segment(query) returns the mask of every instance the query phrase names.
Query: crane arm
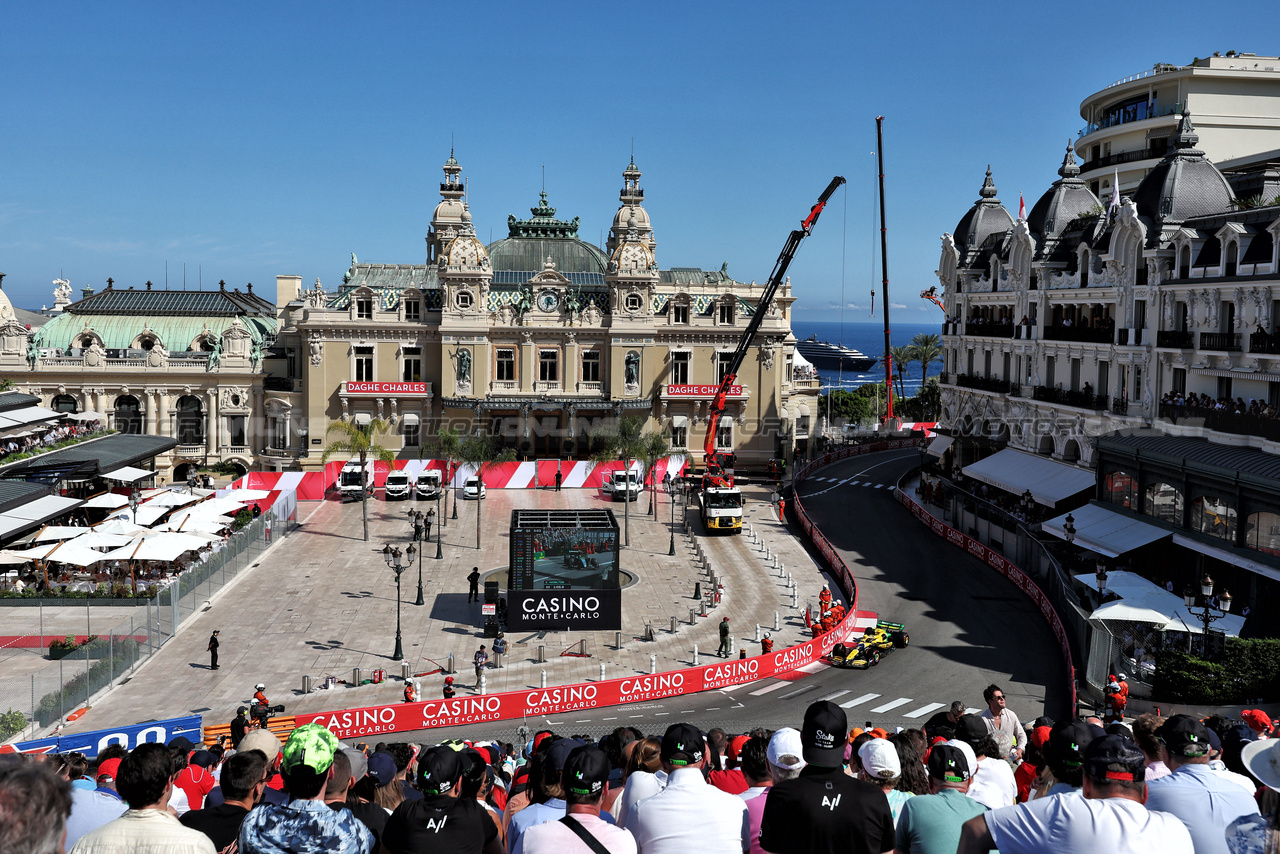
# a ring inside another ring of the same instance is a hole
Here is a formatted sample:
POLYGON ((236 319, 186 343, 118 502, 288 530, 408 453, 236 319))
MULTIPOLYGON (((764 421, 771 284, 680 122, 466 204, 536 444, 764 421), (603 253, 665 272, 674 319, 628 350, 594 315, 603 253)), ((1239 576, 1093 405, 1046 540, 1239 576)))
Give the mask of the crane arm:
POLYGON ((760 327, 768 308, 785 278, 786 272, 801 241, 810 234, 829 199, 846 180, 837 175, 831 181, 798 228, 791 232, 777 260, 755 311, 741 337, 710 407, 707 432, 704 444, 704 459, 707 465, 707 477, 716 485, 733 485, 720 474, 723 470, 716 444, 718 422, 725 409, 727 396, 760 327))

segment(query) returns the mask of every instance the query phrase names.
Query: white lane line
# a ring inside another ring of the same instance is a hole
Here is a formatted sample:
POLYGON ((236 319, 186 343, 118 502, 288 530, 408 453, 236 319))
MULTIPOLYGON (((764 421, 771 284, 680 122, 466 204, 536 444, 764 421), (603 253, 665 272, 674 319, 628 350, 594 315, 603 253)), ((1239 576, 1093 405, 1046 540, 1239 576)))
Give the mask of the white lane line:
POLYGON ((565 722, 558 722, 550 720, 551 719, 544 718, 544 721, 549 725, 558 725, 565 722))
POLYGON ((965 710, 965 714, 971 714, 969 715, 978 714, 985 710, 978 708, 968 708, 965 710))
POLYGON ((782 688, 788 685, 788 682, 779 682, 765 687, 748 693, 753 696, 760 696, 782 688))
POLYGON ((868 693, 847 702, 839 704, 841 708, 847 709, 875 699, 881 696, 879 693, 868 693))
POLYGON ((641 714, 639 715, 631 715, 628 717, 634 719, 637 718, 642 718, 645 716, 641 714))
POLYGON ((898 707, 912 702, 912 698, 900 698, 871 709, 870 712, 877 714, 887 712, 898 707))
POLYGON ((912 719, 921 717, 943 707, 946 704, 940 703, 931 703, 903 715, 903 717, 912 719))
POLYGON ((661 712, 659 713, 655 713, 654 717, 655 716, 665 716, 671 714, 668 712, 661 712))
POLYGON ((614 717, 606 717, 602 719, 607 721, 612 720, 617 720, 617 716, 612 716, 614 717))
POLYGON ((724 686, 720 690, 724 692, 731 692, 738 689, 763 680, 754 680, 753 682, 743 683, 739 683, 734 685, 724 686))
POLYGON ((715 711, 720 709, 720 707, 708 707, 708 708, 704 710, 708 711, 715 711))
POLYGON ((875 489, 879 489, 883 487, 885 485, 881 483, 877 483, 874 487, 875 489))
POLYGON ((589 719, 584 719, 582 720, 576 720, 575 723, 588 723, 592 721, 589 719))
POLYGON ((841 690, 819 698, 814 702, 830 701, 846 694, 851 693, 847 690, 841 690))

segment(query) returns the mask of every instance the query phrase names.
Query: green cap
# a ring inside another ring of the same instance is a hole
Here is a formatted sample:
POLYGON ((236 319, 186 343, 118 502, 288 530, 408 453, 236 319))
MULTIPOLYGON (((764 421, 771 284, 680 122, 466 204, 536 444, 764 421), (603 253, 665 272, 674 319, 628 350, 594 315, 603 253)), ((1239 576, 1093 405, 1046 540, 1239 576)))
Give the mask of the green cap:
POLYGON ((335 754, 339 748, 338 740, 329 730, 318 724, 313 723, 299 727, 292 732, 282 750, 281 772, 288 774, 304 767, 316 773, 326 772, 331 767, 335 754))

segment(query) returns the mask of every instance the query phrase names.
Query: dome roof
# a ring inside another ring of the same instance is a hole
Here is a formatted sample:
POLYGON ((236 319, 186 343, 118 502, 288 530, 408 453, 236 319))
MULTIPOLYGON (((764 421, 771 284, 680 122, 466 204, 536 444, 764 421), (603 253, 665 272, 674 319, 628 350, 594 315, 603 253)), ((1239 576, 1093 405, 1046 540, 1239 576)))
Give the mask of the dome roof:
POLYGON ((469 231, 452 239, 447 245, 441 257, 441 263, 448 266, 463 267, 484 267, 489 261, 486 250, 481 241, 469 231))
POLYGON ((1071 221, 1101 206, 1098 199, 1079 176, 1080 171, 1075 159, 1073 147, 1069 140, 1062 165, 1058 171, 1061 178, 1050 187, 1034 205, 1028 217, 1028 226, 1031 232, 1048 240, 1056 239, 1071 221))
POLYGON ((652 228, 650 218, 646 210, 641 205, 622 205, 615 215, 612 228, 620 236, 625 234, 628 228, 630 219, 634 217, 637 227, 642 231, 652 228))
POLYGON ((1180 222, 1197 217, 1228 212, 1235 199, 1234 193, 1225 178, 1197 147, 1198 139, 1188 114, 1183 113, 1177 132, 1171 139, 1169 153, 1142 180, 1133 197, 1139 215, 1158 222, 1169 221, 1180 222))
POLYGON ((953 234, 956 246, 961 253, 961 267, 972 260, 971 254, 980 248, 994 235, 1003 234, 1014 227, 1014 219, 1003 206, 997 197, 997 191, 992 179, 992 173, 988 165, 984 182, 980 190, 980 198, 958 223, 953 234))
POLYGON ((532 217, 528 220, 517 220, 513 215, 508 218, 509 236, 488 246, 489 259, 495 272, 504 271, 534 272, 543 270, 548 256, 554 263, 554 269, 561 274, 580 273, 597 273, 603 275, 607 270, 608 257, 603 250, 578 238, 579 219, 564 221, 555 218, 556 210, 548 205, 544 191, 537 206, 531 209, 532 217))

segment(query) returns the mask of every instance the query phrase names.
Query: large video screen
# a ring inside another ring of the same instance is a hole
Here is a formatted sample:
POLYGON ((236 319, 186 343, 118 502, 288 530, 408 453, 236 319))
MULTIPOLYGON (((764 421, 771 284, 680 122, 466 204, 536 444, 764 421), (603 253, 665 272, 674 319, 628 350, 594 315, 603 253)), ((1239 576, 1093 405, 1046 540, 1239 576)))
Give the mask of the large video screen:
POLYGON ((521 541, 519 550, 525 559, 512 567, 511 590, 569 589, 611 589, 619 586, 617 533, 611 530, 599 531, 576 528, 555 528, 513 533, 513 548, 518 535, 521 541))
POLYGON ((621 580, 617 523, 610 511, 520 511, 513 511, 508 596, 513 604, 508 614, 509 625, 513 628, 536 626, 581 629, 620 628, 621 580))

